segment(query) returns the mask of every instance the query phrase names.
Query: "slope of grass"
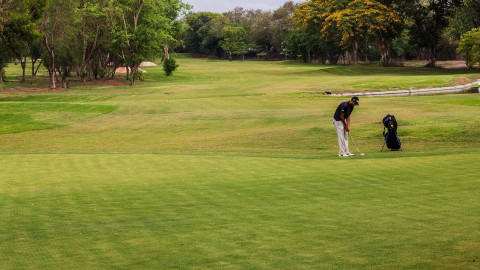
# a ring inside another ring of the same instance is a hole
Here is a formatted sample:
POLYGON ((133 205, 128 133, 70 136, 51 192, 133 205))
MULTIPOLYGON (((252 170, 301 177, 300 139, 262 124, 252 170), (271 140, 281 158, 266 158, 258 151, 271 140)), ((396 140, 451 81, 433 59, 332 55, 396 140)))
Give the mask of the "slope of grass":
POLYGON ((356 89, 363 80, 370 91, 380 85, 393 88, 401 82, 410 88, 452 83, 455 78, 476 75, 468 72, 406 68, 383 69, 376 67, 327 67, 288 63, 240 62, 179 58, 181 69, 172 77, 164 77, 160 67, 148 68, 146 81, 137 87, 95 85, 75 86, 63 93, 23 94, 2 94, 0 101, 0 269, 404 269, 478 269, 480 257, 478 162, 480 155, 478 94, 399 97, 362 97, 352 116, 352 134, 364 155, 345 159, 337 156, 336 136, 331 121, 335 108, 344 98, 319 95, 325 89, 356 89), (404 152, 380 151, 383 143, 381 118, 388 113, 396 115, 404 152))

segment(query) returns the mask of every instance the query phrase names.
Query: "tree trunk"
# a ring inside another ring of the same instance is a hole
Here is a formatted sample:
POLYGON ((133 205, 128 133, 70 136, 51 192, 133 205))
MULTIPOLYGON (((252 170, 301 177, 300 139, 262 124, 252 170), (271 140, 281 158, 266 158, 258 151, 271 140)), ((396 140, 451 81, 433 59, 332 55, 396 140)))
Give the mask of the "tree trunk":
POLYGON ((3 75, 4 68, 0 65, 0 83, 3 83, 4 82, 3 75))
POLYGON ((69 70, 67 68, 63 68, 62 77, 62 86, 65 90, 66 89, 68 88, 68 84, 67 77, 69 73, 69 70))
POLYGON ((389 52, 390 48, 389 48, 388 44, 381 44, 380 47, 381 59, 382 65, 386 67, 390 65, 389 52))
POLYGON ((436 49, 437 48, 434 47, 430 48, 430 51, 429 62, 427 66, 430 67, 435 67, 436 63, 436 49))
POLYGON ((38 59, 33 59, 32 57, 31 61, 32 59, 32 64, 31 68, 32 72, 31 75, 34 76, 36 75, 35 70, 35 64, 37 60, 38 59))
POLYGON ((131 75, 130 73, 131 78, 130 82, 130 86, 135 86, 136 84, 136 75, 138 71, 138 66, 134 65, 130 67, 131 71, 131 75))
POLYGON ((164 47, 164 59, 169 59, 169 49, 168 44, 165 44, 164 47))
POLYGON ((358 55, 359 45, 357 40, 355 39, 353 42, 352 46, 353 52, 353 63, 354 65, 358 65, 359 63, 358 59, 358 55))
POLYGON ((56 89, 56 79, 55 74, 56 76, 55 67, 55 55, 54 46, 50 47, 48 43, 48 40, 46 36, 44 36, 44 42, 45 48, 46 48, 51 59, 51 65, 49 65, 49 72, 51 84, 51 89, 56 89))
POLYGON ((26 57, 24 57, 21 59, 22 75, 21 83, 24 83, 25 82, 25 78, 26 64, 26 57))
POLYGON ((118 67, 118 66, 116 62, 114 62, 113 71, 112 69, 111 79, 114 80, 115 78, 116 70, 118 67))
MULTIPOLYGON (((42 60, 40 60, 38 65, 33 74, 31 75, 33 76, 37 76, 35 75, 39 72, 38 71, 42 64, 42 60)), ((33 71, 34 64, 33 63, 32 70, 33 71)))
POLYGON ((84 62, 79 68, 79 75, 81 79, 82 82, 86 82, 86 78, 88 74, 88 70, 87 65, 89 64, 84 62))

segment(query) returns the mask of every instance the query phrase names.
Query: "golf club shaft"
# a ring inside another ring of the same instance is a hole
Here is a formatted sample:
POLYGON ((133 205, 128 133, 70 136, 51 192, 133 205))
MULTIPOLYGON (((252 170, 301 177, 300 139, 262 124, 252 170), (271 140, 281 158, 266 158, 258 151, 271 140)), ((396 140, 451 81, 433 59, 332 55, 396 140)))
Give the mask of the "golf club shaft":
POLYGON ((353 140, 352 141, 356 148, 358 153, 361 154, 360 150, 359 150, 358 146, 355 141, 353 137, 349 131, 348 133, 349 137, 353 140))

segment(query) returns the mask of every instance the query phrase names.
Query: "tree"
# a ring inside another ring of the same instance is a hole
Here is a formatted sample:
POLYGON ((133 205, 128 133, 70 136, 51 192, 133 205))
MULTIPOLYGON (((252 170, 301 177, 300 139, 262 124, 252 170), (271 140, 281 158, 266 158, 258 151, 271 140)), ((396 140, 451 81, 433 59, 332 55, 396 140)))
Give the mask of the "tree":
POLYGON ((303 27, 311 31, 319 31, 325 40, 330 41, 339 41, 339 46, 351 47, 353 60, 354 64, 358 64, 358 56, 360 44, 371 43, 376 45, 382 52, 382 60, 384 64, 388 64, 388 54, 392 40, 399 32, 401 22, 396 12, 392 9, 384 5, 377 1, 345 0, 311 0, 300 5, 298 10, 294 14, 293 18, 297 26, 303 27))
POLYGON ((9 21, 9 9, 12 1, 10 0, 0 0, 0 32, 3 32, 5 24, 9 21))
POLYGON ((267 57, 272 57, 275 53, 274 54, 275 49, 273 43, 273 16, 272 12, 267 11, 267 12, 259 10, 249 10, 245 12, 245 16, 242 27, 245 29, 248 34, 248 43, 254 47, 257 52, 261 52, 265 53, 267 57))
POLYGON ((210 55, 215 55, 221 58, 223 51, 220 45, 220 43, 223 39, 222 29, 227 25, 232 24, 229 18, 224 16, 220 16, 211 20, 203 26, 198 30, 198 37, 201 39, 199 51, 203 54, 210 55))
POLYGON ((462 35, 473 28, 480 27, 480 0, 462 0, 462 4, 456 11, 453 17, 450 19, 447 31, 451 38, 460 39, 462 35))
POLYGON ((322 29, 324 35, 330 34, 333 29, 338 30, 343 44, 352 46, 354 64, 358 64, 358 57, 359 45, 368 41, 376 43, 382 53, 382 63, 388 66, 388 53, 390 49, 390 45, 392 40, 398 32, 400 21, 396 13, 384 5, 376 1, 371 1, 355 0, 350 2, 343 8, 331 14, 325 18, 325 23, 322 29))
POLYGON ((311 63, 312 61, 317 60, 322 63, 324 63, 328 60, 333 64, 337 63, 338 55, 342 52, 339 50, 334 52, 335 48, 338 48, 325 40, 319 33, 314 33, 304 28, 294 28, 288 32, 288 34, 283 45, 284 47, 284 54, 289 56, 300 57, 307 63, 311 63))
POLYGON ((39 0, 40 1, 32 0, 17 0, 11 11, 11 16, 9 24, 9 28, 13 33, 14 42, 10 45, 16 59, 21 59, 22 75, 21 82, 25 82, 27 56, 31 54, 32 50, 31 49, 40 38, 41 34, 36 27, 36 25, 42 16, 45 8, 45 1, 39 0))
MULTIPOLYGON (((221 18, 224 16, 218 13, 208 12, 198 12, 196 13, 190 13, 183 19, 188 27, 188 28, 185 34, 185 46, 188 51, 194 53, 205 53, 204 48, 211 48, 208 46, 202 46, 202 42, 208 35, 210 31, 209 28, 213 28, 212 24, 218 24, 216 23, 210 23, 210 21, 221 18)), ((219 19, 215 21, 220 22, 219 19)))
MULTIPOLYGON (((26 57, 29 53, 31 45, 38 39, 39 33, 35 27, 38 20, 41 16, 43 12, 44 1, 24 0, 16 0, 15 2, 3 0, 0 0, 0 42, 0 74, 3 74, 3 66, 13 58, 21 59, 20 63, 23 71, 21 81, 24 83, 25 79, 26 57)), ((3 80, 0 76, 0 81, 3 80)))
POLYGON ((291 19, 297 6, 293 1, 288 1, 281 7, 274 11, 272 15, 273 19, 271 27, 271 33, 272 38, 271 43, 275 51, 275 54, 284 54, 284 48, 287 38, 289 30, 293 28, 293 23, 291 19))
POLYGON ((109 6, 110 12, 110 19, 113 35, 113 43, 117 56, 122 59, 130 70, 130 85, 135 85, 139 66, 142 61, 152 58, 161 54, 166 41, 173 38, 174 27, 172 27, 174 16, 170 13, 172 9, 179 10, 185 7, 180 0, 168 0, 164 1, 152 0, 110 0, 109 6))
POLYGON ((61 75, 63 88, 67 88, 67 77, 74 65, 78 64, 78 49, 79 49, 76 32, 78 28, 77 25, 78 20, 76 9, 79 5, 78 0, 47 0, 46 9, 40 24, 40 29, 43 34, 43 44, 47 54, 43 58, 43 63, 47 68, 49 72, 51 89, 56 89, 57 77, 57 71, 61 75))
POLYGON ((428 49, 429 66, 434 67, 438 56, 438 52, 439 46, 443 37, 443 34, 449 22, 448 18, 453 15, 459 3, 458 1, 446 0, 424 0, 426 1, 416 0, 414 4, 415 9, 413 11, 411 15, 414 22, 411 28, 412 41, 420 48, 428 49))
POLYGON ((104 57, 102 54, 102 48, 105 48, 111 39, 110 33, 108 30, 108 22, 107 18, 108 12, 107 0, 82 0, 78 9, 79 20, 78 27, 78 40, 81 47, 81 58, 78 69, 78 72, 82 81, 86 81, 87 75, 91 81, 96 76, 95 71, 103 67, 100 60, 104 57), (94 60, 98 60, 98 62, 94 64, 94 60))
POLYGON ((193 8, 189 4, 185 4, 180 0, 164 0, 166 3, 164 12, 167 20, 168 27, 168 31, 161 31, 160 36, 161 44, 163 44, 163 56, 164 60, 169 58, 169 48, 176 48, 182 44, 182 42, 180 39, 182 35, 186 29, 184 24, 178 19, 182 13, 184 16, 189 9, 193 8))
POLYGON ((244 28, 240 26, 225 26, 222 30, 222 34, 224 39, 220 42, 221 47, 228 53, 229 59, 231 62, 233 54, 243 54, 247 52, 246 34, 247 34, 244 28))
POLYGON ((5 73, 4 69, 11 58, 14 54, 9 43, 11 42, 10 35, 9 31, 5 31, 5 27, 10 20, 10 15, 9 10, 11 1, 5 0, 0 0, 0 83, 4 82, 4 73, 5 73))
POLYGON ((471 19, 474 26, 478 28, 479 26, 480 28, 480 0, 463 0, 463 5, 468 9, 472 10, 475 15, 469 18, 471 19))
POLYGON ((343 3, 334 1, 322 0, 310 0, 299 5, 297 10, 293 14, 292 19, 294 23, 294 27, 289 33, 287 40, 286 46, 291 52, 293 47, 302 51, 295 51, 297 55, 301 54, 305 62, 311 62, 312 58, 315 58, 314 51, 317 50, 317 55, 320 59, 324 54, 329 58, 331 64, 336 63, 338 58, 338 54, 342 53, 343 48, 338 51, 340 41, 335 30, 330 33, 321 31, 325 24, 325 20, 328 16, 330 14, 341 8, 343 3), (296 41, 303 45, 299 46, 295 45, 296 41), (335 48, 335 52, 328 49, 335 48), (333 46, 328 46, 327 44, 331 44, 333 46))
POLYGON ((457 51, 462 55, 466 62, 467 66, 471 69, 476 64, 480 64, 480 28, 475 28, 462 35, 457 51))

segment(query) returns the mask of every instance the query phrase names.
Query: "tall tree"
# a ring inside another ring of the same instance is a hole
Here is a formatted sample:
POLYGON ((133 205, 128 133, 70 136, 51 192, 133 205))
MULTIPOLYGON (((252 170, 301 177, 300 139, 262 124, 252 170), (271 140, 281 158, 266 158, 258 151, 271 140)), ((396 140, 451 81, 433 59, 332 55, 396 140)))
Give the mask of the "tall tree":
POLYGON ((5 24, 8 22, 9 18, 9 9, 12 2, 12 0, 0 0, 0 32, 2 32, 5 24))
POLYGON ((141 62, 159 55, 162 51, 166 41, 173 39, 174 28, 172 26, 172 21, 177 18, 170 13, 172 9, 180 10, 185 7, 181 1, 177 0, 169 0, 165 1, 153 0, 110 0, 109 6, 110 10, 110 17, 114 38, 114 44, 118 57, 122 59, 129 68, 131 72, 130 83, 132 86, 136 84, 137 74, 141 62))
POLYGON ((101 48, 104 48, 111 38, 110 32, 108 30, 108 24, 107 17, 108 11, 107 4, 108 4, 107 0, 82 0, 78 10, 79 19, 78 30, 78 40, 81 45, 81 59, 78 71, 82 81, 86 81, 87 75, 92 80, 94 76, 94 70, 98 68, 98 63, 94 63, 94 58, 100 58, 103 56, 99 56, 101 48))
POLYGON ((194 53, 206 53, 211 48, 208 46, 202 46, 203 40, 207 38, 210 28, 215 28, 214 25, 220 21, 210 23, 210 21, 224 17, 222 14, 210 12, 198 12, 196 13, 190 13, 184 18, 185 24, 186 22, 188 28, 185 34, 185 46, 188 51, 194 53))
POLYGON ((305 62, 310 62, 315 53, 313 52, 317 51, 316 55, 320 58, 324 58, 325 55, 329 60, 331 64, 336 64, 339 57, 343 52, 345 50, 340 46, 341 40, 340 36, 337 34, 338 30, 334 29, 335 25, 330 25, 330 31, 322 31, 325 25, 326 20, 328 16, 336 11, 341 9, 346 5, 346 1, 311 0, 299 5, 298 9, 294 13, 292 17, 294 23, 294 27, 292 31, 290 31, 287 47, 292 48, 292 42, 299 38, 305 42, 301 43, 305 45, 297 48, 305 49, 302 53, 305 62))
POLYGON ((165 15, 167 19, 168 27, 168 31, 163 31, 160 36, 161 43, 163 44, 163 59, 169 59, 169 49, 173 49, 178 47, 184 43, 180 40, 182 35, 186 30, 186 26, 178 19, 182 15, 186 15, 186 12, 192 8, 189 4, 185 4, 180 0, 166 0, 165 15))
POLYGON ((78 47, 78 43, 76 39, 77 24, 78 20, 76 10, 79 5, 78 0, 48 0, 45 12, 40 25, 40 29, 43 34, 43 44, 47 54, 44 58, 44 65, 48 68, 50 79, 50 86, 53 90, 57 88, 57 71, 62 72, 62 79, 63 87, 67 87, 66 77, 74 64, 76 63, 70 62, 78 60, 74 55, 77 51, 78 47), (59 60, 62 59, 61 66, 59 60))
POLYGON ((272 15, 273 19, 271 27, 272 38, 271 43, 274 50, 275 55, 284 53, 284 48, 286 40, 288 35, 288 31, 293 28, 293 23, 291 18, 297 6, 293 1, 289 1, 284 3, 281 7, 274 11, 272 15))
POLYGON ((3 74, 3 68, 7 62, 13 58, 20 59, 23 72, 21 81, 24 82, 25 80, 26 56, 29 54, 30 48, 34 42, 38 39, 39 33, 35 26, 38 20, 42 16, 44 1, 42 0, 20 0, 12 1, 0 0, 0 53, 0 73, 3 74))
POLYGON ((273 43, 273 13, 269 11, 253 10, 248 10, 245 14, 246 18, 244 20, 243 26, 245 30, 249 33, 248 35, 249 39, 248 43, 249 43, 255 46, 258 52, 263 52, 269 57, 273 56, 275 49, 273 43))
POLYGON ((480 27, 480 0, 462 0, 462 4, 456 11, 453 17, 450 19, 449 24, 447 31, 450 36, 458 40, 463 34, 469 31, 473 28, 477 28, 480 27))
POLYGON ((11 40, 9 31, 5 31, 5 25, 7 25, 10 20, 10 10, 11 0, 0 0, 0 83, 4 82, 4 73, 5 73, 4 69, 14 53, 11 49, 10 44, 11 40))
POLYGON ((301 6, 297 14, 297 21, 307 26, 312 25, 321 28, 321 32, 326 39, 334 34, 338 34, 341 38, 342 44, 346 46, 351 46, 354 64, 358 64, 358 55, 360 44, 370 40, 374 41, 382 52, 382 55, 384 64, 388 64, 388 57, 389 45, 397 32, 400 21, 396 13, 386 6, 376 1, 367 1, 355 0, 351 1, 337 0, 333 1, 317 0, 313 0, 301 6))
POLYGON ((15 54, 15 58, 21 59, 22 75, 21 82, 25 82, 27 56, 30 55, 32 46, 37 42, 41 35, 41 34, 36 27, 44 11, 45 5, 45 0, 17 0, 15 4, 12 8, 10 26, 14 34, 15 43, 10 45, 15 54))
POLYGON ((246 53, 247 49, 246 36, 247 34, 244 28, 240 26, 225 26, 222 30, 223 39, 220 44, 222 48, 229 54, 229 59, 231 62, 233 54, 242 54, 246 53))
POLYGON ((424 48, 428 50, 429 66, 435 66, 438 56, 438 50, 445 30, 448 25, 450 17, 454 14, 456 7, 460 4, 459 1, 453 0, 416 0, 414 6, 413 14, 411 14, 414 22, 411 28, 412 41, 420 48, 424 48))
POLYGON ((227 25, 231 24, 230 18, 223 16, 219 17, 211 20, 203 26, 198 30, 198 36, 201 39, 199 51, 203 54, 211 55, 215 55, 221 58, 223 51, 219 43, 223 40, 223 36, 222 29, 227 25))

